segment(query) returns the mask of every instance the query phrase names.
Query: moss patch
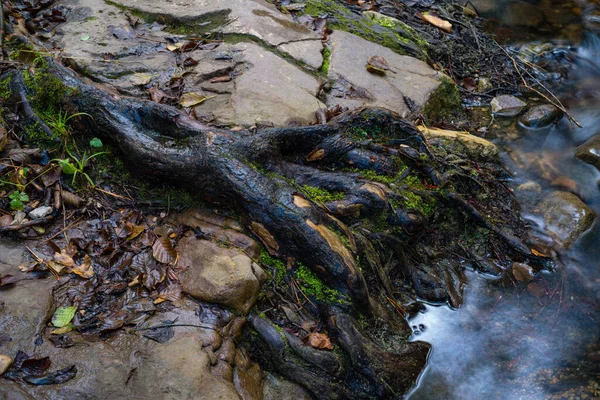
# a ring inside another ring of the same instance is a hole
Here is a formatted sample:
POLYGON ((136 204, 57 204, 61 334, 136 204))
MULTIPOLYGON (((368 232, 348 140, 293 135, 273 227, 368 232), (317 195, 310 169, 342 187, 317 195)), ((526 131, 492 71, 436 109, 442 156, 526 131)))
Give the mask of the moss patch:
POLYGON ((341 200, 344 198, 344 193, 340 192, 331 192, 327 190, 306 185, 305 185, 300 188, 304 194, 312 200, 316 202, 325 202, 341 200))
POLYGON ((428 123, 434 125, 441 122, 449 121, 462 115, 464 112, 462 108, 462 103, 459 91, 457 86, 449 77, 442 77, 440 86, 430 96, 424 108, 424 114, 428 123))
POLYGON ((316 274, 303 264, 300 263, 294 274, 297 281, 303 292, 308 296, 310 296, 319 301, 342 304, 349 304, 349 301, 344 299, 342 293, 325 285, 318 277, 316 274))
POLYGON ((261 252, 261 262, 266 265, 273 268, 275 271, 275 276, 271 276, 277 285, 282 284, 287 273, 287 269, 284 263, 280 260, 271 256, 266 250, 262 249, 261 252))

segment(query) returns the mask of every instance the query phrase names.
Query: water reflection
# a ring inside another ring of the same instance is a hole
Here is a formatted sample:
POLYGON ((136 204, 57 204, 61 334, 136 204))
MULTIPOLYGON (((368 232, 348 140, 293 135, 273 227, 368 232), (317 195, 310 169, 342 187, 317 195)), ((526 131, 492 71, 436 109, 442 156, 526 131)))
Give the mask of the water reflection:
MULTIPOLYGON (((457 311, 441 306, 427 306, 427 311, 410 321, 415 330, 414 340, 425 340, 433 345, 430 363, 417 389, 409 396, 411 400, 424 399, 596 399, 600 398, 600 224, 597 220, 592 229, 569 250, 559 249, 556 272, 538 274, 531 282, 516 282, 509 278, 495 279, 470 272, 464 306, 457 311)), ((557 93, 574 117, 584 126, 578 129, 565 118, 557 125, 547 130, 525 131, 515 123, 500 124, 489 134, 505 149, 503 159, 515 176, 514 189, 525 183, 534 183, 536 190, 514 191, 524 205, 523 216, 539 234, 539 240, 544 241, 543 225, 536 213, 536 204, 550 192, 560 190, 574 192, 600 216, 600 171, 574 157, 574 148, 600 132, 600 37, 595 34, 587 33, 575 55, 569 78, 557 93)), ((538 1, 539 7, 570 7, 576 10, 579 5, 571 2, 538 1)), ((494 16, 501 2, 475 1, 476 5, 489 5, 488 15, 494 16)), ((506 0, 503 4, 507 12, 509 6, 531 2, 506 0)), ((572 23, 572 14, 562 20, 572 23)), ((536 26, 536 33, 544 30, 536 26)))

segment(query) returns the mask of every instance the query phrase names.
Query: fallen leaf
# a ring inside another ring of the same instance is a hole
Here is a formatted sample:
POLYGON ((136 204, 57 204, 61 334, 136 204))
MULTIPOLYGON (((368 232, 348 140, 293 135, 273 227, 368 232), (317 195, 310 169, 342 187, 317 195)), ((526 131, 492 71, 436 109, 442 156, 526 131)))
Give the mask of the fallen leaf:
POLYGON ((219 83, 228 82, 232 80, 233 79, 231 76, 227 75, 225 76, 221 76, 213 78, 210 81, 210 83, 219 83))
POLYGON ((70 323, 65 326, 54 330, 50 334, 57 335, 65 334, 73 330, 74 327, 72 323, 70 323))
POLYGON ((59 307, 55 312, 52 318, 52 324, 57 328, 61 328, 69 324, 73 318, 75 314, 76 310, 76 306, 70 306, 66 307, 59 307))
POLYGON ((217 96, 205 96, 199 93, 195 92, 189 92, 181 95, 180 103, 182 107, 192 107, 200 104, 207 100, 217 96))
POLYGON ((23 375, 33 375, 35 376, 44 374, 51 366, 51 362, 48 356, 43 358, 37 359, 30 358, 22 362, 20 370, 23 375))
POLYGON ((130 77, 130 82, 134 85, 145 85, 151 82, 152 78, 152 74, 148 73, 136 73, 130 77))
POLYGON ((531 253, 536 256, 541 257, 543 257, 548 258, 548 256, 534 249, 531 249, 531 253))
POLYGON ((178 50, 185 44, 182 42, 177 42, 179 43, 171 44, 166 45, 166 47, 169 51, 173 52, 178 50))
POLYGON ((512 265, 512 271, 515 278, 519 281, 526 282, 530 282, 533 278, 533 271, 531 267, 527 264, 514 262, 512 265))
POLYGON ((80 40, 82 41, 86 41, 90 39, 90 35, 85 35, 81 37, 80 40))
POLYGON ((0 376, 9 368, 12 363, 12 358, 6 355, 2 354, 0 354, 0 376))
POLYGON ((324 334, 315 332, 311 332, 309 335, 309 344, 313 347, 319 349, 323 349, 332 350, 333 346, 328 336, 324 334))
POLYGON ((128 235, 125 240, 132 240, 139 236, 146 229, 142 226, 136 225, 129 222, 126 225, 126 229, 128 233, 128 235))
POLYGON ((73 364, 72 366, 41 376, 24 376, 23 379, 26 382, 35 385, 41 385, 60 384, 68 381, 72 379, 76 376, 77 372, 77 368, 73 364))
POLYGON ((386 59, 384 57, 380 56, 373 56, 371 57, 370 57, 367 63, 371 66, 377 69, 381 70, 386 71, 390 70, 389 64, 388 64, 386 59))
POLYGON ((175 261, 177 258, 177 251, 173 247, 171 241, 168 236, 157 237, 152 247, 153 253, 153 257, 159 262, 164 264, 168 264, 175 261))
POLYGON ((66 267, 74 267, 75 263, 72 257, 68 254, 66 249, 61 249, 60 253, 56 252, 53 257, 53 260, 57 263, 64 265, 66 267))
POLYGON ((320 149, 316 149, 311 152, 306 158, 307 161, 317 161, 323 159, 325 156, 325 150, 321 148, 320 149))
POLYGON ((440 18, 426 13, 425 13, 421 15, 422 20, 446 32, 450 33, 452 30, 452 25, 451 23, 440 18))
POLYGON ((84 261, 82 265, 75 265, 69 269, 69 271, 83 278, 88 279, 92 278, 94 276, 95 272, 91 264, 91 260, 87 253, 84 257, 84 261))
POLYGON ((545 295, 546 295, 546 291, 543 285, 539 282, 532 282, 527 286, 527 290, 529 294, 537 298, 539 298, 545 295))

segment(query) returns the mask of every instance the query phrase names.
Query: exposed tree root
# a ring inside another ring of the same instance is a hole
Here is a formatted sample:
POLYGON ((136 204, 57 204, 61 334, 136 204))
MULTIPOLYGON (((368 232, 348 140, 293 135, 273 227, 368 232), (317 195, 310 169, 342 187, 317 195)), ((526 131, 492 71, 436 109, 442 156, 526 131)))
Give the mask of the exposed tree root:
MULTIPOLYGON (((253 326, 262 338, 275 368, 287 377, 304 385, 316 396, 323 398, 399 397, 412 386, 425 365, 429 348, 428 344, 405 342, 411 331, 406 321, 399 316, 396 300, 410 298, 403 285, 407 284, 414 295, 459 306, 463 281, 460 268, 427 250, 427 225, 431 219, 422 209, 423 203, 435 201, 428 211, 440 216, 445 212, 452 212, 487 229, 517 258, 532 257, 528 249, 515 235, 507 232, 511 225, 500 227, 493 224, 458 192, 469 189, 469 181, 448 181, 443 174, 443 166, 414 127, 391 112, 380 109, 366 109, 344 114, 326 125, 269 129, 255 133, 223 130, 201 124, 173 107, 125 97, 83 80, 70 70, 48 58, 43 73, 70 89, 65 107, 92 115, 82 121, 87 131, 112 145, 130 167, 141 175, 184 187, 204 200, 238 210, 246 225, 263 243, 271 255, 287 260, 288 265, 304 264, 328 285, 342 293, 348 300, 335 305, 323 299, 310 299, 318 306, 322 319, 347 357, 316 350, 304 353, 265 319, 257 316, 253 318, 253 326), (385 350, 364 332, 355 319, 359 314, 382 321, 404 341, 392 350, 385 350), (307 187, 342 194, 336 198, 320 199, 311 195, 307 187), (368 133, 374 140, 357 139, 352 133, 356 128, 368 133), (427 186, 440 188, 427 191, 427 186)), ((13 108, 29 121, 43 123, 28 100, 39 88, 26 86, 22 71, 10 71, 13 108)), ((450 241, 455 233, 446 228, 434 240, 450 241)), ((429 230, 443 229, 429 226, 429 230)))

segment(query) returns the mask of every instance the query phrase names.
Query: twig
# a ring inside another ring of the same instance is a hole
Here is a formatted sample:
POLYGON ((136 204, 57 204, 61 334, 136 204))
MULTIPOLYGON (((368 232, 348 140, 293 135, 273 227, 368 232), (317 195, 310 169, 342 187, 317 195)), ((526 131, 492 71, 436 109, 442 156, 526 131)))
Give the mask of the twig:
POLYGON ((80 221, 83 217, 80 217, 74 221, 64 228, 49 238, 44 241, 49 241, 53 239, 61 234, 72 227, 74 225, 80 221))
POLYGON ((150 330, 163 328, 174 327, 195 327, 205 329, 216 330, 216 328, 212 326, 203 324, 198 325, 192 324, 161 324, 153 326, 142 328, 131 329, 130 332, 134 332, 150 330))
POLYGON ((527 71, 526 72, 531 78, 545 90, 547 91, 554 100, 553 100, 535 88, 529 85, 526 80, 523 76, 517 62, 514 57, 511 56, 506 49, 501 46, 495 40, 494 42, 506 55, 512 62, 515 69, 522 81, 525 87, 530 90, 534 92, 556 107, 560 109, 572 122, 580 128, 582 128, 582 126, 566 109, 562 104, 558 98, 547 88, 527 71))
POLYGON ((53 220, 55 218, 51 215, 45 217, 26 222, 16 225, 11 225, 3 227, 0 227, 0 233, 17 231, 28 227, 44 224, 49 222, 53 220))

